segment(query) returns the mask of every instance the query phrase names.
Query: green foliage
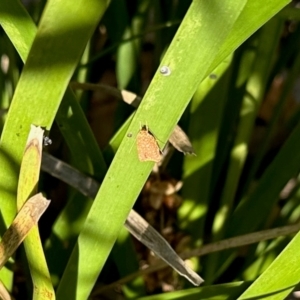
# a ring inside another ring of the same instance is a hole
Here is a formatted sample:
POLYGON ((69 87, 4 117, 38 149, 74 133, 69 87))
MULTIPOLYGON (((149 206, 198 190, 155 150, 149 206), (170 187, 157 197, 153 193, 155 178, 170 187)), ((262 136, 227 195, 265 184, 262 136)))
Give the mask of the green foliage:
MULTIPOLYGON (((192 1, 189 7, 181 2, 141 0, 130 6, 126 1, 87 0, 78 2, 51 0, 44 6, 43 2, 26 8, 16 0, 2 0, 0 4, 0 23, 3 29, 0 48, 2 56, 0 108, 3 112, 1 121, 4 125, 1 135, 0 174, 1 234, 11 223, 16 213, 16 197, 20 166, 31 123, 43 127, 63 140, 56 153, 63 157, 68 147, 69 161, 76 168, 102 183, 94 202, 73 190, 66 193, 66 205, 57 212, 46 237, 45 254, 58 299, 87 299, 94 287, 109 283, 100 276, 108 273, 110 282, 135 270, 138 266, 138 259, 128 234, 122 228, 129 213, 139 196, 154 166, 154 162, 140 162, 137 155, 136 137, 142 125, 147 125, 162 149, 166 146, 168 139, 179 120, 193 144, 196 156, 173 156, 165 168, 167 174, 183 181, 181 195, 183 202, 178 211, 178 228, 191 238, 191 247, 259 230, 292 223, 299 219, 298 198, 298 177, 300 166, 300 132, 298 105, 285 115, 286 103, 299 75, 299 44, 295 42, 300 33, 293 20, 286 25, 288 18, 299 19, 299 14, 293 6, 283 9, 290 1, 278 0, 263 4, 259 0, 192 1), (111 68, 106 62, 115 59, 114 74, 119 88, 129 89, 138 94, 144 93, 143 100, 134 115, 120 104, 115 112, 114 127, 106 148, 102 151, 98 146, 80 101, 68 85, 75 72, 85 68, 79 75, 87 81, 94 80, 95 73, 104 73, 111 68), (149 85, 144 80, 143 57, 145 44, 153 44, 151 50, 153 66, 148 67, 154 74, 149 85), (282 91, 273 109, 268 108, 268 97, 283 69, 287 74, 281 85, 282 91), (291 179, 297 181, 293 192, 280 202, 280 193, 291 179), (254 139, 258 132, 255 121, 264 120, 266 129, 258 143, 254 139), (6 56, 9 61, 9 71, 4 71, 3 60, 6 56), (97 24, 106 37, 97 37, 97 24), (160 70, 166 66, 170 72, 166 75, 160 70), (279 134, 281 143, 273 144, 279 134), (22 69, 18 54, 25 64, 22 69), (98 42, 103 49, 97 52, 98 42), (37 27, 33 20, 40 20, 37 27), (264 119, 266 110, 269 117, 264 119)), ((298 233, 293 239, 275 240, 244 248, 245 256, 233 249, 209 255, 196 261, 197 270, 204 279, 206 286, 194 289, 183 287, 181 291, 146 297, 142 299, 284 299, 296 286, 300 279, 300 272, 297 252, 299 240, 298 233)), ((138 298, 146 295, 146 285, 140 277, 126 286, 123 291, 128 298, 138 298)), ((15 275, 8 267, 0 271, 1 280, 10 291, 15 275)), ((41 177, 41 188, 48 187, 41 177)))

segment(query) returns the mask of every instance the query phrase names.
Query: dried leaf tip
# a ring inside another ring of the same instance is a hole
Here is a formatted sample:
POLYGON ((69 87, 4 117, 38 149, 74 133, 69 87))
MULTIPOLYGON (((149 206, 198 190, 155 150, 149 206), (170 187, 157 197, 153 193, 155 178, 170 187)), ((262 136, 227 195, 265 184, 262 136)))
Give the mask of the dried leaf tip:
POLYGON ((152 161, 157 163, 161 161, 162 157, 162 153, 157 142, 157 141, 153 135, 149 130, 148 126, 144 125, 143 125, 140 130, 137 136, 136 141, 137 147, 138 157, 141 162, 148 161, 152 161))

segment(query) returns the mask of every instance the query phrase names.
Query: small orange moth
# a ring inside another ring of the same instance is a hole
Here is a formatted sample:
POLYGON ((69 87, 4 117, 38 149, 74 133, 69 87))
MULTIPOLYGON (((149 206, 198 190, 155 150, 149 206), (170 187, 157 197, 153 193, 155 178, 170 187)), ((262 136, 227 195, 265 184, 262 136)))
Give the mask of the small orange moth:
POLYGON ((136 140, 137 147, 138 157, 141 162, 148 161, 152 161, 157 163, 161 161, 162 157, 162 151, 161 151, 156 139, 150 131, 147 125, 143 125, 137 135, 136 140))

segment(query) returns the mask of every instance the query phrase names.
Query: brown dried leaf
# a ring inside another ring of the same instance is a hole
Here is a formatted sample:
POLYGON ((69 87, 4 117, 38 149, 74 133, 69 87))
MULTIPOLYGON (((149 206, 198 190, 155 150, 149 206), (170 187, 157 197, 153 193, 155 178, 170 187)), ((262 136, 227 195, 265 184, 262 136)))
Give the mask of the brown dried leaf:
POLYGON ((182 129, 177 125, 171 135, 169 139, 169 142, 179 151, 184 153, 185 154, 195 155, 195 153, 191 143, 188 137, 182 129))
POLYGON ((2 239, 0 243, 0 270, 6 262, 12 255, 16 250, 17 248, 25 238, 29 232, 37 223, 39 219, 49 205, 50 201, 43 197, 41 193, 39 193, 28 200, 23 206, 18 213, 11 225, 4 234, 2 239))

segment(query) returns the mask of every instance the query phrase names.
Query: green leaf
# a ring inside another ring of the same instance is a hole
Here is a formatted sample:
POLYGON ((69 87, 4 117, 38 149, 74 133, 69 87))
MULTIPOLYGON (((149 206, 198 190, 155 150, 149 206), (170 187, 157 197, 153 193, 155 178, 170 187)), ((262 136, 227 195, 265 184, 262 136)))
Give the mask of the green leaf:
POLYGON ((298 233, 285 249, 281 253, 264 273, 237 299, 243 300, 250 299, 267 299, 278 300, 285 299, 296 286, 298 285, 300 276, 300 258, 298 254, 300 245, 300 233, 298 233))
POLYGON ((235 283, 222 284, 218 285, 206 286, 198 288, 189 289, 167 293, 151 296, 140 298, 140 300, 197 300, 201 299, 210 300, 235 300, 238 296, 250 283, 246 282, 233 282, 235 283))
MULTIPOLYGON (((38 125, 50 129, 65 90, 87 42, 105 9, 108 1, 100 1, 90 0, 80 3, 53 1, 47 5, 35 39, 14 96, 1 137, 1 151, 0 162, 2 166, 0 173, 2 188, 0 192, 1 198, 2 216, 6 225, 9 225, 16 211, 15 202, 16 188, 20 163, 31 124, 38 125)), ((10 38, 16 45, 22 58, 25 59, 36 31, 30 18, 18 2, 6 1, 0 1, 0 22, 10 38), (25 22, 20 24, 18 18, 25 22)), ((5 273, 5 282, 9 285, 10 280, 5 273)))
POLYGON ((244 2, 227 1, 215 2, 194 1, 186 15, 160 66, 167 66, 171 72, 170 76, 164 76, 158 71, 155 75, 140 106, 135 114, 128 130, 132 137, 126 135, 121 144, 109 169, 88 216, 84 227, 79 236, 77 244, 72 254, 57 291, 57 299, 85 299, 88 295, 96 280, 119 233, 120 229, 124 222, 153 166, 153 162, 142 162, 138 161, 135 139, 141 125, 147 124, 150 130, 157 138, 163 144, 168 138, 200 82, 204 79, 209 67, 216 56, 220 46, 225 40, 244 6, 244 2), (199 40, 204 42, 199 44, 199 40))

